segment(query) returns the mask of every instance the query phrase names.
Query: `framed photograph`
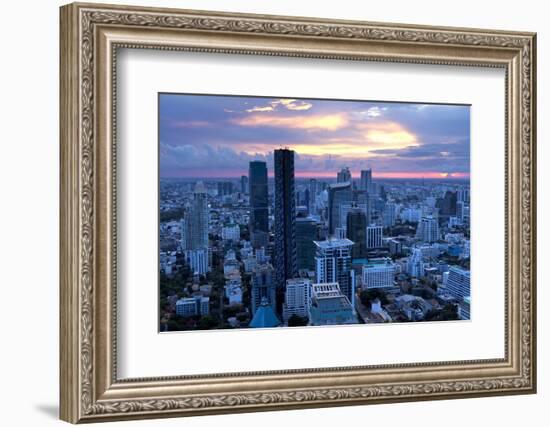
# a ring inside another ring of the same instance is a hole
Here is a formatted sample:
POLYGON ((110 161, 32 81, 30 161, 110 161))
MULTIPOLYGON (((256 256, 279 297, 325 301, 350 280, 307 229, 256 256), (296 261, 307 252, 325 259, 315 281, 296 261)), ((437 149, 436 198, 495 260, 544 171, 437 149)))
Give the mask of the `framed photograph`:
POLYGON ((73 4, 61 7, 61 220, 60 347, 61 418, 72 423, 529 393, 536 392, 536 233, 535 130, 536 36, 530 33, 88 4, 73 4))

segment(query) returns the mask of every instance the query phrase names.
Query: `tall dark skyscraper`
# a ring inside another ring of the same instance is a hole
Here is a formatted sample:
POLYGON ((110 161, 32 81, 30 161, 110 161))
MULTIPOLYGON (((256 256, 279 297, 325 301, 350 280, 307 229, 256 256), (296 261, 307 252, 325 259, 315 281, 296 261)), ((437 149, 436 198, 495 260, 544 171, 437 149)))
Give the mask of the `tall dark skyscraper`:
POLYGON ((312 217, 308 217, 304 218, 297 218, 296 223, 296 236, 297 258, 297 267, 299 271, 303 269, 313 271, 315 270, 315 253, 316 249, 314 241, 318 240, 318 223, 312 217))
POLYGON ((364 209, 355 207, 347 213, 347 226, 346 231, 347 235, 346 237, 354 243, 352 250, 352 258, 365 258, 367 253, 366 240, 367 218, 364 209))
POLYGON ((274 235, 275 243, 274 248, 275 282, 279 289, 284 289, 287 279, 294 278, 297 274, 296 243, 296 206, 294 172, 294 151, 287 149, 279 149, 274 151, 275 193, 275 200, 274 235))
POLYGON ((249 183, 250 205, 250 218, 249 225, 252 245, 256 248, 267 246, 268 240, 268 179, 266 162, 261 161, 253 161, 249 163, 249 183))

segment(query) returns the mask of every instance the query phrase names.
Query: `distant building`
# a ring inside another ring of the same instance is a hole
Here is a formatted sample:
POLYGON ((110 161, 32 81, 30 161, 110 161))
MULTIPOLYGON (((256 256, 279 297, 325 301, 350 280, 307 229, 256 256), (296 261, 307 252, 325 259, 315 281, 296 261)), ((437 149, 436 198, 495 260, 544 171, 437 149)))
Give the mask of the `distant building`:
POLYGON ((424 263, 421 249, 417 248, 413 248, 412 253, 409 257, 407 263, 407 271, 410 276, 414 277, 419 278, 424 276, 424 271, 425 263, 424 263))
POLYGON ((459 318, 462 320, 470 320, 470 297, 468 296, 469 297, 464 297, 462 302, 459 304, 458 311, 459 318))
POLYGON ((416 234, 416 237, 425 242, 429 243, 438 241, 440 239, 439 230, 438 220, 431 216, 426 217, 422 217, 421 221, 419 222, 416 234))
POLYGON ((342 226, 341 221, 340 206, 344 204, 350 204, 352 200, 352 191, 350 182, 344 182, 336 184, 330 184, 328 191, 328 210, 329 232, 330 236, 334 235, 335 229, 342 226))
POLYGON ((396 217, 396 205, 393 203, 387 203, 384 208, 383 215, 383 226, 386 227, 392 227, 395 225, 396 217))
POLYGON ((367 218, 365 212, 360 208, 353 208, 348 212, 347 217, 346 237, 353 242, 352 255, 353 258, 363 258, 366 256, 367 248, 367 218))
POLYGON ((267 303, 272 306, 273 310, 276 310, 276 286, 274 280, 274 272, 271 264, 263 264, 258 266, 253 270, 252 277, 251 304, 251 312, 254 314, 262 302, 264 298, 267 303))
POLYGON ((206 189, 203 183, 200 180, 195 186, 193 197, 185 219, 184 226, 186 227, 185 234, 185 250, 206 249, 208 248, 208 238, 209 210, 206 189))
POLYGON ((224 182, 219 182, 217 183, 218 189, 218 196, 232 195, 234 187, 232 182, 226 182, 228 181, 224 182))
POLYGON ((190 269, 193 275, 204 275, 210 271, 209 262, 209 256, 207 247, 200 249, 196 249, 186 250, 184 253, 186 262, 190 269))
POLYGON ((366 228, 366 241, 367 249, 373 249, 382 247, 382 234, 383 226, 371 225, 366 228))
POLYGON ((235 242, 240 240, 240 227, 237 225, 230 225, 228 226, 222 227, 222 239, 224 240, 235 241, 235 242))
POLYGON ((341 183, 350 182, 351 184, 351 173, 348 167, 343 167, 337 174, 337 183, 341 183))
POLYGON ((389 239, 388 242, 390 254, 393 255, 401 254, 403 250, 402 243, 402 242, 396 239, 389 239))
POLYGON ((362 270, 362 280, 363 288, 368 289, 394 287, 394 279, 396 267, 391 258, 373 258, 363 265, 362 270))
POLYGON ((201 296, 195 296, 197 297, 180 298, 176 303, 176 314, 179 316, 186 317, 198 315, 204 316, 209 314, 209 297, 201 296))
POLYGON ((461 302, 465 297, 470 297, 470 271, 457 266, 451 266, 449 269, 449 274, 446 283, 446 291, 452 296, 461 302))
POLYGON ((361 170, 361 172, 360 189, 366 191, 371 192, 372 190, 372 172, 371 168, 366 170, 361 170))
POLYGON ((249 179, 246 175, 242 175, 240 179, 240 183, 241 189, 240 187, 240 192, 244 194, 248 194, 249 190, 249 179))
POLYGON ((343 293, 354 306, 355 299, 355 276, 351 262, 352 259, 351 254, 353 242, 348 239, 330 239, 323 241, 316 241, 316 254, 315 258, 316 266, 316 274, 317 282, 322 283, 332 283, 336 282, 343 293))
POLYGON ((250 206, 250 217, 249 226, 252 245, 256 248, 266 246, 269 240, 268 203, 268 186, 267 167, 265 162, 259 161, 253 161, 249 163, 249 184, 250 206))
POLYGON ((298 271, 296 255, 296 207, 294 173, 294 151, 287 149, 279 149, 274 151, 275 190, 274 247, 274 258, 275 278, 276 286, 280 288, 284 288, 287 279, 296 277, 298 271))
POLYGON ((289 279, 286 284, 285 299, 283 306, 283 319, 285 323, 289 321, 288 320, 293 314, 302 317, 309 317, 309 310, 311 303, 311 281, 308 279, 300 278, 298 279, 289 279))
POLYGON ((313 326, 330 325, 336 325, 353 324, 358 323, 355 311, 347 296, 342 293, 338 284, 333 282, 331 283, 320 283, 312 285, 312 299, 309 314, 309 324, 313 326))
POLYGON ((440 209, 440 213, 442 217, 447 218, 450 216, 455 216, 457 207, 457 192, 447 191, 446 192, 443 198, 438 200, 438 203, 435 205, 440 209))
POLYGON ((310 217, 305 218, 296 218, 296 258, 298 271, 303 270, 315 270, 315 253, 316 249, 314 241, 318 239, 318 233, 317 231, 318 225, 317 221, 310 217))

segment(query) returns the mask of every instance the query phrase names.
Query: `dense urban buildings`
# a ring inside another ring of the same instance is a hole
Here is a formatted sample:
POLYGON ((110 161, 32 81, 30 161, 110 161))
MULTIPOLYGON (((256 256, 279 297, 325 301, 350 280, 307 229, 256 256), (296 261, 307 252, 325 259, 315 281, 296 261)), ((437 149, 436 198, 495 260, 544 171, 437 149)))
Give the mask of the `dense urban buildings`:
MULTIPOLYGON (((404 125, 381 126, 379 118, 392 109, 406 111, 418 121, 427 120, 414 105, 403 104, 401 110, 391 104, 362 107, 345 114, 348 104, 338 104, 344 110, 322 116, 323 109, 309 115, 318 101, 229 97, 208 102, 197 96, 193 105, 177 114, 192 117, 211 108, 224 117, 224 128, 209 134, 216 121, 190 120, 174 131, 172 143, 187 154, 174 160, 168 159, 171 147, 162 145, 161 155, 159 247, 160 331, 292 327, 456 320, 470 319, 470 185, 467 165, 462 172, 417 172, 415 168, 428 162, 430 146, 419 139, 404 125), (344 142, 331 142, 335 135, 352 126, 344 142), (368 139, 377 137, 384 132, 377 146, 369 146, 368 139), (226 148, 222 141, 233 138, 234 147, 226 148), (278 134, 285 134, 278 145, 271 142, 278 134), (403 172, 389 172, 392 162, 403 172), (351 136, 365 138, 356 144, 351 136)), ((433 144, 435 166, 452 158, 453 141, 459 137, 433 144)), ((456 149, 467 160, 467 143, 456 149)), ((162 127, 160 136, 169 140, 170 133, 162 127)), ((458 109, 465 124, 466 106, 458 109)), ((469 135, 469 128, 464 124, 460 136, 469 135)))

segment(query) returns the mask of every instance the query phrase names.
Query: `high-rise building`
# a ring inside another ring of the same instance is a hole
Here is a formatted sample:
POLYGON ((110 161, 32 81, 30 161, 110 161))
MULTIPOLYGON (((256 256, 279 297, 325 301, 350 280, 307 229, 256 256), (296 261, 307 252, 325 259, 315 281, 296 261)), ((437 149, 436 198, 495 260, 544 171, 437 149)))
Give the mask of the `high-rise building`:
POLYGON ((446 284, 446 289, 449 294, 461 302, 465 297, 470 297, 470 271, 457 266, 451 266, 449 269, 449 273, 446 284))
POLYGON ((228 181, 223 181, 225 182, 219 182, 217 183, 218 189, 218 196, 222 196, 229 195, 233 193, 233 187, 234 189, 233 183, 228 181))
POLYGON ((366 257, 367 248, 366 243, 366 239, 367 219, 364 210, 355 206, 354 208, 349 211, 347 215, 347 221, 346 234, 347 238, 353 242, 352 255, 353 258, 362 258, 366 257))
POLYGON ((185 234, 185 250, 208 249, 208 238, 209 212, 207 195, 205 187, 202 182, 198 182, 195 186, 193 197, 190 207, 186 211, 187 215, 183 224, 186 226, 185 234))
POLYGON ((465 217, 465 208, 467 207, 465 202, 463 201, 457 201, 456 217, 459 218, 460 221, 463 221, 465 217))
POLYGON ((193 275, 204 275, 210 271, 210 267, 208 249, 206 248, 199 248, 197 249, 189 249, 184 252, 186 262, 190 269, 193 275))
POLYGON ((442 217, 456 216, 457 202, 457 193, 450 191, 446 191, 444 197, 438 200, 438 203, 435 205, 440 209, 440 213, 442 217))
POLYGON ((431 216, 426 217, 422 217, 419 223, 417 228, 416 237, 425 242, 429 243, 438 241, 440 239, 439 230, 438 220, 431 216))
POLYGON ((340 209, 341 205, 350 204, 352 200, 352 191, 350 182, 342 182, 344 183, 330 184, 328 192, 328 206, 329 234, 334 236, 335 229, 342 227, 340 209))
POLYGON ((308 317, 311 303, 311 281, 308 279, 298 278, 300 279, 289 279, 286 284, 285 299, 283 306, 283 318, 286 323, 293 314, 302 317, 308 317))
POLYGON ((351 182, 351 173, 348 167, 343 167, 337 174, 337 183, 351 182))
POLYGON ((278 288, 284 288, 287 279, 293 278, 297 276, 296 246, 296 207, 294 173, 294 151, 287 149, 279 149, 274 151, 275 191, 274 230, 274 254, 275 282, 278 288))
POLYGON ((253 316, 261 303, 264 298, 274 311, 276 308, 276 287, 274 281, 273 267, 269 264, 261 264, 256 266, 253 271, 252 278, 251 303, 251 309, 253 316))
POLYGON ((309 203, 308 210, 310 214, 315 214, 316 212, 316 201, 318 190, 318 184, 316 179, 312 178, 309 182, 309 203))
POLYGON ((382 247, 382 233, 383 227, 376 225, 369 225, 366 229, 366 241, 367 249, 373 249, 382 247))
POLYGON ((240 179, 240 192, 244 194, 248 194, 249 190, 249 179, 246 175, 242 175, 240 179))
POLYGON ((250 206, 250 219, 249 224, 252 246, 256 248, 267 246, 268 240, 269 225, 268 218, 268 176, 266 163, 262 161, 253 161, 249 163, 249 184, 250 206))
POLYGON ((330 283, 337 282, 342 292, 354 307, 355 297, 355 277, 351 262, 352 258, 351 255, 353 242, 348 239, 330 239, 323 241, 316 241, 316 254, 315 258, 316 268, 316 278, 318 283, 330 283))
POLYGON ((381 288, 394 287, 394 277, 396 268, 394 262, 389 258, 373 258, 363 265, 362 270, 362 286, 366 289, 381 288))
POLYGON ((419 278, 424 276, 425 263, 424 263, 421 249, 417 248, 413 248, 412 253, 409 257, 407 261, 407 271, 409 275, 415 277, 419 278))
POLYGON ((372 172, 371 168, 366 170, 361 170, 361 174, 360 189, 368 192, 372 191, 372 172))
POLYGON ((296 218, 296 251, 297 267, 298 271, 306 269, 304 270, 315 271, 315 246, 314 241, 318 239, 318 225, 317 221, 310 217, 305 218, 296 218))
POLYGON ((392 227, 395 225, 396 215, 396 207, 394 203, 386 203, 383 213, 383 226, 386 227, 392 227))

